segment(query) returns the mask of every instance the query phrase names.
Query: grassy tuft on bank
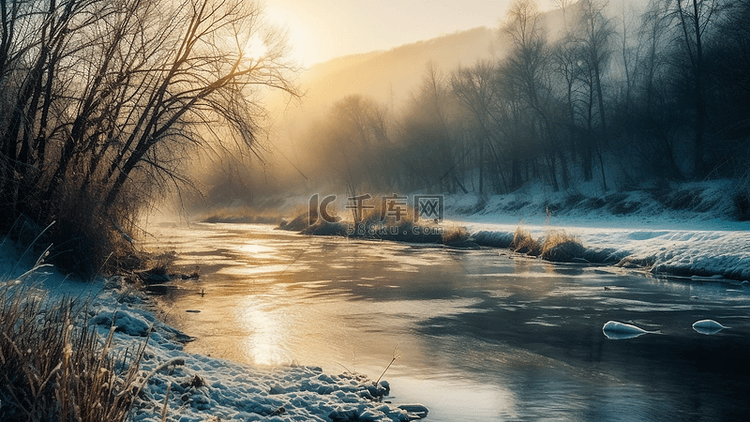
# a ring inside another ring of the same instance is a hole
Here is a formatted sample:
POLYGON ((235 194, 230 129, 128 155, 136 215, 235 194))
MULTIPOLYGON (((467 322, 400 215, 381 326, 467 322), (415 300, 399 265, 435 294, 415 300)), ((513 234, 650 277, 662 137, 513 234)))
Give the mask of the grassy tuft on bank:
POLYGON ((542 248, 540 242, 533 238, 530 231, 519 226, 516 229, 510 246, 515 252, 522 253, 534 256, 540 256, 542 248))
MULTIPOLYGON (((289 220, 285 220, 280 223, 279 229, 298 232, 309 235, 327 235, 342 236, 354 238, 398 241, 416 243, 444 243, 464 241, 468 239, 467 232, 456 229, 446 230, 433 221, 414 221, 414 210, 410 207, 403 206, 397 212, 386 207, 383 198, 377 197, 371 200, 374 205, 372 209, 364 209, 360 216, 353 212, 345 218, 338 216, 337 221, 328 221, 315 212, 310 213, 306 211, 289 220)), ((330 216, 337 217, 335 212, 328 210, 330 216)))
POLYGON ((31 290, 10 282, 0 289, 0 420, 11 422, 99 422, 103 421, 118 422, 127 420, 138 391, 138 363, 143 350, 112 357, 111 351, 114 329, 109 335, 102 343, 94 327, 86 325, 86 305, 81 305, 69 298, 53 303, 31 290))
POLYGON ((585 253, 585 249, 579 240, 574 236, 569 235, 563 230, 549 231, 545 237, 541 247, 541 258, 549 261, 558 262, 569 262, 577 258, 583 258, 585 253))

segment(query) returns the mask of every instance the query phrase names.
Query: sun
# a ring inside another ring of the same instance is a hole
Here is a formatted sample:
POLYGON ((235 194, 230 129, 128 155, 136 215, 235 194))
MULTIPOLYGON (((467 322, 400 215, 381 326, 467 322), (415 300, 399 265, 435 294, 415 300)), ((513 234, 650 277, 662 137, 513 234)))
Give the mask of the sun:
POLYGON ((242 53, 245 58, 255 61, 259 61, 267 54, 268 48, 260 37, 257 34, 250 37, 244 47, 242 53))
POLYGON ((285 34, 287 43, 289 48, 287 58, 292 60, 299 65, 305 66, 315 59, 315 56, 319 49, 318 40, 317 36, 309 29, 309 24, 305 19, 303 14, 293 8, 285 7, 290 5, 282 5, 272 4, 266 6, 264 15, 270 24, 285 34))

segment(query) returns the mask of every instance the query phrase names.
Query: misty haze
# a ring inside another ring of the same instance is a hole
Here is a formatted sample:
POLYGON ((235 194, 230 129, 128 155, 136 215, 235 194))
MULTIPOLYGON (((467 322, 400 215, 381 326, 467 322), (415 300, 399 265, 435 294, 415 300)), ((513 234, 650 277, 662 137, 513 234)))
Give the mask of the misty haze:
POLYGON ((707 421, 743 420, 748 413, 750 318, 750 0, 544 0, 397 2, 270 0, 8 0, 0 5, 0 421, 487 421, 522 420, 631 421, 654 420, 707 421))

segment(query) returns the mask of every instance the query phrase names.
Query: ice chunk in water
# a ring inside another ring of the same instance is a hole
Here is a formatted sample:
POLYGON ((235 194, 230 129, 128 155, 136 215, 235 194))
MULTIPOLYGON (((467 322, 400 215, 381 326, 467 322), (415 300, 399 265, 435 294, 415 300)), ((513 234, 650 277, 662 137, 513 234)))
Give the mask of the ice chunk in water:
POLYGON ((701 334, 707 335, 711 335, 715 334, 719 332, 726 327, 719 323, 713 320, 709 319, 703 319, 705 320, 700 320, 694 323, 692 326, 695 331, 701 334))
POLYGON ((603 332, 606 337, 613 340, 619 340, 635 338, 645 334, 653 333, 655 332, 648 331, 634 325, 624 323, 615 321, 608 321, 603 327, 603 332))

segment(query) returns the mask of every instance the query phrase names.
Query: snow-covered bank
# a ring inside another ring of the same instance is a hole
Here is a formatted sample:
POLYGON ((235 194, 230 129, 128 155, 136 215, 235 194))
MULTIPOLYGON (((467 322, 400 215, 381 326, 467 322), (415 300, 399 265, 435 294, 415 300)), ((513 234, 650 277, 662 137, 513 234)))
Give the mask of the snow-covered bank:
MULTIPOLYGON (((732 180, 701 181, 629 190, 602 192, 597 183, 582 183, 569 190, 556 192, 543 185, 529 185, 511 194, 495 195, 452 194, 444 196, 445 226, 466 227, 474 242, 485 246, 508 247, 518 226, 528 231, 539 240, 551 231, 562 230, 582 243, 585 249, 582 258, 592 262, 642 268, 655 273, 684 276, 721 277, 741 281, 750 279, 750 221, 737 221, 742 215, 735 202, 735 195, 740 182, 732 180)), ((268 200, 275 213, 293 218, 305 214, 309 196, 301 195, 268 200)), ((243 208, 221 210, 229 216, 225 221, 241 221, 243 208)), ((209 214, 220 219, 222 214, 209 214)), ((339 195, 343 201, 346 195, 339 195)))
POLYGON ((189 337, 159 320, 147 307, 142 294, 118 278, 85 283, 65 278, 49 267, 39 269, 19 282, 15 277, 22 271, 16 260, 21 256, 11 242, 5 241, 0 246, 3 255, 0 261, 0 289, 26 288, 23 294, 46 295, 52 303, 65 296, 77 298, 81 302, 88 301, 87 311, 78 313, 74 322, 76 326, 94 326, 102 340, 106 338, 112 326, 116 326, 112 354, 129 353, 130 361, 145 344, 144 352, 140 361, 138 385, 143 385, 131 419, 135 421, 162 421, 162 411, 166 402, 166 421, 246 421, 263 420, 286 421, 405 421, 417 418, 415 414, 372 398, 387 393, 389 386, 384 380, 377 386, 370 380, 358 374, 329 374, 316 367, 285 367, 272 370, 265 370, 206 356, 183 352, 183 344, 189 337))
POLYGON ((552 231, 561 230, 578 239, 585 248, 584 258, 592 261, 630 267, 636 265, 654 273, 684 276, 721 277, 741 281, 750 279, 750 223, 732 220, 732 201, 726 194, 726 186, 720 183, 712 183, 687 187, 675 193, 665 194, 666 199, 660 202, 640 191, 602 198, 599 204, 590 197, 563 192, 542 192, 537 188, 510 195, 494 196, 484 200, 470 196, 451 196, 446 198, 448 224, 464 225, 476 243, 500 247, 509 245, 518 226, 527 230, 537 239, 552 231))
POLYGON ((471 239, 479 244, 497 246, 509 245, 519 224, 531 232, 534 237, 541 238, 552 230, 564 229, 566 233, 577 238, 585 248, 582 258, 592 262, 611 264, 630 267, 642 267, 652 273, 685 276, 699 276, 710 277, 715 276, 742 281, 750 279, 750 232, 738 231, 631 229, 606 229, 591 227, 565 225, 531 225, 521 222, 514 224, 472 222, 470 216, 456 221, 465 226, 471 235, 471 239))

